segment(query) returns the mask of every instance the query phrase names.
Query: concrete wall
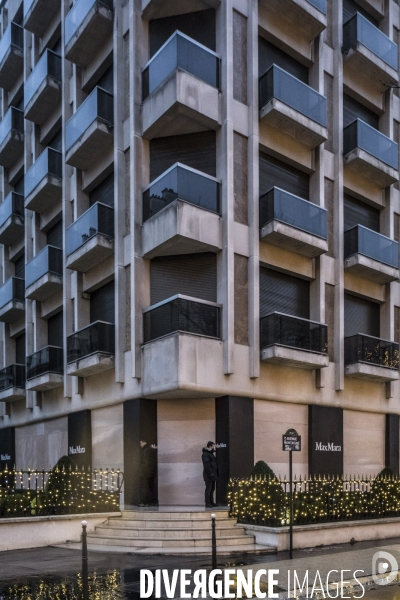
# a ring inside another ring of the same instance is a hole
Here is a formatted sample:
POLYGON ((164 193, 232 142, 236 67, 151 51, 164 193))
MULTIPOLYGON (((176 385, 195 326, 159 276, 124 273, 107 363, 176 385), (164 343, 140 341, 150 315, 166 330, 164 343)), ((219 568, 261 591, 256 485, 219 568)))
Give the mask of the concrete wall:
POLYGON ((380 414, 367 413, 345 410, 343 418, 344 436, 344 473, 350 475, 375 475, 381 471, 385 465, 385 416, 380 414))
POLYGON ((52 468, 61 457, 68 454, 68 420, 66 416, 62 418, 55 419, 16 428, 15 433, 16 455, 16 466, 20 469, 44 469, 52 468))

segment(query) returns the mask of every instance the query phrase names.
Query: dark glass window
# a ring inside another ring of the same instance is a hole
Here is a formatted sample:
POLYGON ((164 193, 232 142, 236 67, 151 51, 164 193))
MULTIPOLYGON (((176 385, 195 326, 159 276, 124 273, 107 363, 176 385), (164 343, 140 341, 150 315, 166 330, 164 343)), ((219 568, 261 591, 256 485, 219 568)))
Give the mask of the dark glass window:
POLYGON ((345 231, 357 225, 361 225, 379 233, 379 225, 380 215, 379 210, 365 203, 346 194, 344 196, 344 229, 345 231))
POLYGON ((285 163, 260 151, 259 161, 260 195, 263 195, 273 187, 277 187, 308 200, 309 198, 309 175, 285 163))
POLYGON ((22 176, 14 185, 14 191, 19 194, 24 195, 24 176, 22 176))
POLYGON ((152 57, 177 29, 181 32, 215 52, 216 44, 215 9, 209 9, 191 13, 151 20, 149 24, 150 57, 152 57))
POLYGON ((309 291, 309 282, 305 280, 263 267, 260 267, 260 318, 274 312, 278 312, 307 319, 309 319, 309 308, 310 304, 309 291))
POLYGON ((304 83, 308 85, 309 81, 309 73, 308 68, 298 61, 260 36, 259 39, 259 76, 263 75, 274 63, 304 83))
POLYGON ((113 66, 110 66, 97 82, 96 86, 100 87, 105 90, 112 94, 113 94, 114 89, 113 80, 113 66))

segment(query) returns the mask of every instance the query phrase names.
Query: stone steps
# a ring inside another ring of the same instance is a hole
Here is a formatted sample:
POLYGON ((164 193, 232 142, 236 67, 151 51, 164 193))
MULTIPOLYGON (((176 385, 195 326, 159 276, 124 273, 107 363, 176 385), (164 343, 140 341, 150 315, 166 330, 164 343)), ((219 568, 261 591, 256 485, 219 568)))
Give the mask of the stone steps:
MULTIPOLYGON (((126 528, 116 527, 109 524, 96 526, 96 535, 107 537, 123 537, 149 539, 162 539, 166 538, 175 539, 195 538, 211 540, 212 535, 211 528, 205 529, 173 529, 169 528, 163 529, 152 529, 126 528)), ((246 535, 245 530, 242 528, 233 526, 228 528, 216 527, 216 538, 236 537, 242 537, 246 535)))
MULTIPOLYGON (((207 541, 204 539, 184 537, 186 538, 151 538, 115 537, 107 537, 103 535, 98 535, 94 534, 87 537, 88 544, 101 544, 133 547, 142 546, 163 548, 174 547, 178 548, 183 546, 188 547, 205 546, 207 541)), ((217 549, 219 544, 225 546, 250 546, 254 545, 254 537, 245 535, 238 537, 222 537, 217 540, 217 549)), ((208 547, 211 548, 211 538, 210 536, 208 547)))
MULTIPOLYGON (((128 528, 138 528, 148 530, 152 529, 156 530, 163 529, 188 529, 188 519, 180 520, 176 519, 170 520, 166 519, 148 520, 142 520, 118 518, 110 517, 107 523, 110 527, 123 529, 128 528)), ((200 519, 192 520, 192 525, 191 529, 196 530, 202 530, 211 526, 211 522, 209 518, 202 520, 200 519)), ((235 520, 230 518, 216 519, 216 529, 225 528, 234 528, 236 524, 235 520)))
POLYGON ((196 520, 206 520, 211 521, 211 514, 215 514, 217 521, 222 518, 229 518, 229 510, 217 510, 213 511, 212 509, 205 511, 175 511, 161 510, 156 508, 152 511, 151 509, 122 511, 122 519, 147 520, 149 519, 154 520, 189 520, 187 519, 196 520))

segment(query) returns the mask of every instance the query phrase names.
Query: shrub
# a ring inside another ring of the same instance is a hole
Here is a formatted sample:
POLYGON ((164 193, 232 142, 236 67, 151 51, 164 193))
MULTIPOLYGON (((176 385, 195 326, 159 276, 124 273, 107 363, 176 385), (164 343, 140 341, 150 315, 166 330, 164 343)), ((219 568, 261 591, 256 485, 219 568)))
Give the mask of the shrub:
POLYGON ((267 465, 264 461, 260 460, 254 466, 250 474, 250 477, 257 478, 276 478, 276 476, 272 469, 267 465))

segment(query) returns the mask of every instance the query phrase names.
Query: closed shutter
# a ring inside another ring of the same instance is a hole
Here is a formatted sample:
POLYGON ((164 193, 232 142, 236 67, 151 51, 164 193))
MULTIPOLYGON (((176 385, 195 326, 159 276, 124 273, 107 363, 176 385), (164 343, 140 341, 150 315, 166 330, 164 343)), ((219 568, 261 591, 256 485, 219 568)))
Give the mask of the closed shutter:
POLYGON ((25 255, 23 254, 22 256, 15 260, 15 277, 25 279, 25 255))
POLYGON ((379 225, 380 215, 379 210, 346 194, 344 196, 344 229, 345 231, 357 225, 361 225, 379 233, 380 226, 379 225))
POLYGON ((22 176, 14 185, 14 191, 19 194, 24 195, 24 176, 22 176))
POLYGON ((48 345, 52 346, 63 347, 63 311, 61 311, 48 319, 48 345))
POLYGON ((25 365, 26 361, 26 352, 25 337, 25 333, 23 333, 15 338, 15 346, 16 364, 20 364, 25 365))
POLYGON ((380 335, 380 305, 374 302, 357 297, 350 294, 344 294, 344 328, 346 337, 359 333, 379 337, 380 335))
POLYGON ((369 13, 353 0, 343 0, 343 23, 346 23, 357 11, 361 14, 373 24, 377 27, 379 26, 378 21, 372 17, 369 13))
POLYGON ((152 57, 177 29, 181 32, 212 50, 216 51, 216 35, 215 12, 214 8, 205 10, 177 15, 151 20, 149 24, 150 57, 152 57))
POLYGON ((90 192, 89 197, 89 202, 90 206, 97 202, 105 204, 111 207, 114 207, 114 173, 112 173, 107 177, 95 188, 90 192))
POLYGON ((58 248, 62 248, 62 233, 63 235, 62 226, 62 220, 60 220, 51 228, 47 231, 47 244, 58 248))
POLYGON ((216 177, 216 135, 215 131, 208 131, 197 133, 166 137, 155 138, 150 141, 150 180, 151 182, 177 162, 201 171, 212 176, 216 177))
POLYGON ((152 305, 177 294, 184 295, 215 302, 217 301, 217 266, 216 255, 212 253, 203 253, 199 254, 182 255, 154 258, 151 262, 151 303, 152 305))
POLYGON ((62 152, 62 129, 59 129, 58 131, 48 143, 47 146, 48 147, 52 148, 59 152, 62 152))
POLYGON ((275 186, 308 200, 309 198, 309 175, 295 168, 290 166, 285 163, 260 151, 259 158, 260 196, 264 194, 275 186))
POLYGON ((295 77, 308 85, 309 81, 309 72, 307 67, 266 40, 265 38, 259 37, 259 76, 263 75, 274 63, 295 77))
POLYGON ((260 267, 260 318, 274 312, 278 312, 303 318, 309 319, 309 307, 310 303, 309 296, 309 282, 299 278, 266 268, 260 267))
POLYGON ((343 94, 343 126, 345 127, 351 123, 356 119, 360 119, 376 129, 379 129, 379 116, 359 102, 355 100, 347 94, 343 94))
POLYGON ((111 65, 98 81, 96 85, 96 86, 100 87, 105 90, 112 94, 114 89, 113 82, 113 68, 111 65))
POLYGON ((114 280, 91 293, 90 302, 90 319, 91 323, 98 321, 103 321, 111 323, 115 323, 115 307, 114 284, 114 280))

